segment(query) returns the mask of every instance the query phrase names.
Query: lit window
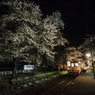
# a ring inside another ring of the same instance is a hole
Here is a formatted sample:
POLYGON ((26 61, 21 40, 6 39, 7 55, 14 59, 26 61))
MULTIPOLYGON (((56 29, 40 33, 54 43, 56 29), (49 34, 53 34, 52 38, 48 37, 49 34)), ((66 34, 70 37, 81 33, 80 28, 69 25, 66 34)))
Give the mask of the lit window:
POLYGON ((75 63, 76 68, 78 65, 78 63, 75 63))
POLYGON ((74 67, 74 63, 71 63, 71 67, 74 67))
POLYGON ((67 65, 69 68, 70 66, 70 62, 68 60, 67 65))

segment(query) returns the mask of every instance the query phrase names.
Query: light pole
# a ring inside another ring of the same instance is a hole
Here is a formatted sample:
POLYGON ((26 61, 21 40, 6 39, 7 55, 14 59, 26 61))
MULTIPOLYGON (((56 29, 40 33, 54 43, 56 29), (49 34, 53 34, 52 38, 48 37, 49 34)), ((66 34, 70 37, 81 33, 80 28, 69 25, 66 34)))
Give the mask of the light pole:
POLYGON ((92 45, 93 39, 94 38, 93 35, 89 36, 91 35, 87 35, 88 39, 88 41, 90 48, 91 56, 90 54, 92 61, 91 59, 92 63, 93 70, 94 76, 94 80, 95 78, 95 71, 93 58, 93 49, 92 45))
POLYGON ((92 55, 88 54, 85 55, 89 58, 91 56, 92 66, 93 68, 94 78, 95 80, 95 72, 93 59, 93 54, 91 49, 91 54, 92 55))
POLYGON ((92 44, 91 43, 92 37, 91 40, 89 36, 90 48, 92 61, 93 70, 94 76, 94 80, 95 78, 95 72, 93 59, 93 55, 92 44))
MULTIPOLYGON (((90 36, 89 36, 90 48, 92 61, 93 70, 94 76, 94 80, 95 78, 95 71, 94 66, 95 62, 94 64, 93 59, 92 48, 90 38, 90 36)), ((88 32, 88 20, 87 7, 87 0, 85 0, 85 8, 86 14, 86 18, 87 30, 88 32)))

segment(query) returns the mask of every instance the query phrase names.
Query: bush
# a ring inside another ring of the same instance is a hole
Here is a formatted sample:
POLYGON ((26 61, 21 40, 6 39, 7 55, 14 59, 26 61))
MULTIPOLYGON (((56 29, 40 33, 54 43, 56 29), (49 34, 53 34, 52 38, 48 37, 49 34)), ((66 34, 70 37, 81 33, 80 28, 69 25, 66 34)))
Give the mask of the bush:
POLYGON ((11 88, 9 87, 11 87, 9 83, 9 80, 4 78, 5 77, 0 77, 0 87, 2 95, 10 95, 11 88))
POLYGON ((2 88, 2 92, 3 94, 1 95, 10 95, 10 91, 14 93, 14 92, 18 93, 17 92, 22 90, 22 88, 25 89, 23 88, 27 88, 23 86, 28 85, 30 86, 35 84, 36 82, 36 84, 45 82, 55 78, 59 76, 67 73, 67 71, 63 71, 59 73, 60 72, 56 71, 54 72, 49 72, 43 73, 39 73, 35 75, 31 76, 21 76, 15 79, 10 80, 12 79, 9 80, 2 77, 0 79, 0 85, 2 88))

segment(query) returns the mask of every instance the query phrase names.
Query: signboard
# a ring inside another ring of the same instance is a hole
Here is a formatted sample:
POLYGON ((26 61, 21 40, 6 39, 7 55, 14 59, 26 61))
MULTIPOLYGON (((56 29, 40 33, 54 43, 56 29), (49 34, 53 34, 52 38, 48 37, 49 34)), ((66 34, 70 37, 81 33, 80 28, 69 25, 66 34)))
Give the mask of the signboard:
POLYGON ((33 70, 34 69, 34 65, 24 65, 24 70, 33 70))

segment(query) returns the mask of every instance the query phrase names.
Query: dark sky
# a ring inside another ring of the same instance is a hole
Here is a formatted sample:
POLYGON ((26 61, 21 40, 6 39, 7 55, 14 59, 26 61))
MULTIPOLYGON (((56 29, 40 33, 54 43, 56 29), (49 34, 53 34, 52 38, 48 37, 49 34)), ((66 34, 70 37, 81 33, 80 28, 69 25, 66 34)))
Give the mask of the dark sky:
POLYGON ((62 20, 63 20, 65 24, 65 28, 64 31, 62 31, 65 35, 65 36, 69 41, 72 45, 77 46, 81 45, 83 41, 87 34, 91 34, 93 33, 95 29, 94 30, 95 22, 94 24, 95 16, 95 0, 29 0, 37 4, 38 5, 40 5, 40 9, 41 9, 44 15, 49 15, 58 10, 59 11, 61 12, 62 16, 62 20))
MULTIPOLYGON (((72 45, 76 47, 82 44, 87 34, 91 34, 90 35, 95 31, 95 0, 28 0, 35 3, 40 6, 41 11, 42 11, 45 16, 47 15, 51 15, 52 13, 56 11, 60 11, 62 15, 62 19, 65 24, 64 29, 62 32, 68 40, 70 43, 72 45)), ((1 10, 0 12, 2 12, 2 8, 1 10)))

